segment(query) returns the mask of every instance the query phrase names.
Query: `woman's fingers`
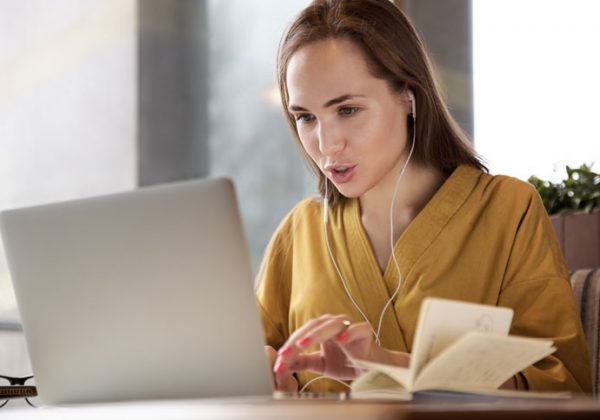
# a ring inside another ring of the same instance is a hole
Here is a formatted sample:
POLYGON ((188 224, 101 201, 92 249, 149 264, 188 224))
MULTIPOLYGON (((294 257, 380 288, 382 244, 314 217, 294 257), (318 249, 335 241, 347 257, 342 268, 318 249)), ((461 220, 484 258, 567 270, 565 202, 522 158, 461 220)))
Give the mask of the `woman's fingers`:
MULTIPOLYGON (((293 375, 292 371, 286 371, 288 372, 276 373, 274 371, 273 378, 273 385, 276 390, 291 392, 297 391, 298 387, 298 384, 296 379, 293 375)), ((273 347, 269 346, 265 346, 265 352, 272 370, 277 358, 277 351, 273 347)))
POLYGON ((320 352, 315 352, 309 353, 302 354, 292 362, 289 368, 294 371, 310 371, 318 373, 322 373, 325 367, 323 358, 320 352))
MULTIPOLYGON (((323 372, 325 368, 325 361, 320 357, 312 357, 305 358, 303 352, 308 348, 314 345, 322 344, 330 340, 334 340, 348 329, 351 324, 350 317, 346 315, 325 315, 308 322, 292 334, 284 346, 280 348, 273 367, 274 374, 281 374, 287 371, 292 371, 311 370, 317 372, 323 372)), ((345 359, 342 352, 341 357, 345 359)))
POLYGON ((274 369, 282 369, 281 363, 283 359, 289 363, 283 363, 289 366, 302 351, 311 346, 322 342, 334 337, 349 327, 350 323, 350 318, 346 315, 324 315, 306 323, 292 334, 284 345, 279 350, 274 369))
POLYGON ((368 323, 360 323, 354 324, 341 334, 337 336, 336 342, 349 357, 362 359, 369 358, 372 347, 373 339, 373 335, 371 327, 368 323))
POLYGON ((351 326, 351 319, 345 315, 337 315, 324 320, 316 326, 304 332, 301 336, 297 338, 296 345, 301 349, 305 349, 315 344, 319 344, 334 338, 343 333, 351 326))
POLYGON ((343 315, 331 315, 327 314, 311 320, 307 322, 301 327, 296 330, 287 340, 286 344, 296 344, 305 337, 310 336, 310 332, 317 330, 327 323, 333 319, 339 319, 341 318, 350 320, 349 316, 343 315))
POLYGON ((299 355, 297 359, 289 366, 289 371, 309 371, 334 377, 341 379, 352 379, 356 377, 356 371, 353 367, 347 366, 347 359, 344 354, 333 341, 328 341, 323 344, 323 352, 304 353, 299 355))
POLYGON ((281 374, 274 374, 275 384, 275 389, 281 391, 290 392, 294 392, 298 391, 298 383, 292 372, 288 371, 281 374))

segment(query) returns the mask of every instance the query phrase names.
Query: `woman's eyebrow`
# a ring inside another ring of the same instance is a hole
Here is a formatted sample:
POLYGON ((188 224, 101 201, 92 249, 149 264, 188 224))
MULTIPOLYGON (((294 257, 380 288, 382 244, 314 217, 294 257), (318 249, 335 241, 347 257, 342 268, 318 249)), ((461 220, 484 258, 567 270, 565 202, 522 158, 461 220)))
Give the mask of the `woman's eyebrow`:
MULTIPOLYGON (((358 97, 365 98, 365 95, 357 94, 346 94, 329 100, 322 106, 325 108, 332 107, 330 106, 336 105, 350 99, 353 99, 358 97)), ((288 107, 289 111, 304 112, 308 111, 307 109, 297 105, 291 105, 288 107)))
POLYGON ((347 100, 352 99, 359 97, 364 98, 365 96, 366 95, 356 94, 346 94, 332 99, 328 101, 324 104, 324 108, 327 108, 332 106, 343 102, 347 100))

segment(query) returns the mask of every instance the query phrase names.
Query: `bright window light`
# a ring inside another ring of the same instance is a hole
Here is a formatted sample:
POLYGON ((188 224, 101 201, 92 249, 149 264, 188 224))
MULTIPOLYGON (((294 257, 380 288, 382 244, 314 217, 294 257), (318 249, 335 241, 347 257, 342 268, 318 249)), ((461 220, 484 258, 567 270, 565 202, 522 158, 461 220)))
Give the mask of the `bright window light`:
POLYGON ((492 173, 512 175, 525 180, 532 174, 555 181, 564 178, 564 165, 579 166, 584 163, 595 163, 594 169, 600 170, 600 25, 600 2, 593 0, 573 0, 568 2, 556 0, 513 0, 493 1, 473 0, 473 26, 475 147, 488 163, 492 173))

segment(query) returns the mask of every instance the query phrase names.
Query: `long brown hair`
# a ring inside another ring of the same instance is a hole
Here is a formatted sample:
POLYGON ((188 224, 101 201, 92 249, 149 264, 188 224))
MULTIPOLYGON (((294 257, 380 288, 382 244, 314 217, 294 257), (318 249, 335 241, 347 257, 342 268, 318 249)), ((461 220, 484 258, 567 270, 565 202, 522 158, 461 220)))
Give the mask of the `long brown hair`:
MULTIPOLYGON (((408 126, 416 131, 416 142, 412 160, 431 165, 448 174, 461 164, 466 164, 488 171, 469 143, 466 136, 447 110, 434 77, 431 64, 423 44, 416 31, 405 15, 389 0, 315 0, 304 9, 290 25, 283 36, 279 46, 277 66, 278 83, 285 115, 303 155, 312 171, 317 175, 319 191, 324 197, 327 178, 304 150, 300 142, 294 118, 288 111, 289 100, 286 76, 288 64, 293 54, 301 48, 314 42, 332 38, 348 39, 360 47, 365 56, 369 70, 373 76, 385 80, 394 91, 402 92, 409 88, 414 92, 417 108, 416 127, 408 126)), ((327 187, 329 203, 334 205, 344 198, 330 182, 327 187)))

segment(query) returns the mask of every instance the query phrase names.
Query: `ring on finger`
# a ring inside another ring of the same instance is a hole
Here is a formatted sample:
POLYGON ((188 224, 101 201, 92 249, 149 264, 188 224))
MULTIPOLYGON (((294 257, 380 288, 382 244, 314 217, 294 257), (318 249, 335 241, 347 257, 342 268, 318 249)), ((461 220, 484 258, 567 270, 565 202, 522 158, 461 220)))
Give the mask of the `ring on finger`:
POLYGON ((337 335, 337 340, 339 343, 343 343, 347 341, 349 336, 348 329, 351 325, 351 321, 345 320, 343 322, 344 329, 337 335))

